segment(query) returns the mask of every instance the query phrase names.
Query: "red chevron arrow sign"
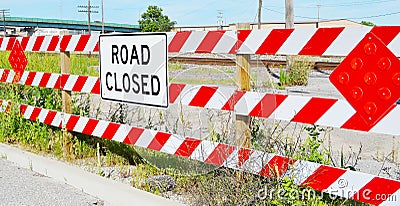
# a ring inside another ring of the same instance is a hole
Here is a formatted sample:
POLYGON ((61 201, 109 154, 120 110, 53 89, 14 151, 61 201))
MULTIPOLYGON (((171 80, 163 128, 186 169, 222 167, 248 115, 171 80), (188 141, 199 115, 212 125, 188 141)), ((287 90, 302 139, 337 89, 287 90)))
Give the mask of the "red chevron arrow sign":
POLYGON ((13 81, 14 82, 19 82, 20 79, 25 69, 28 62, 28 61, 25 54, 24 55, 24 51, 19 42, 19 40, 15 40, 13 47, 8 59, 15 73, 15 75, 13 81))

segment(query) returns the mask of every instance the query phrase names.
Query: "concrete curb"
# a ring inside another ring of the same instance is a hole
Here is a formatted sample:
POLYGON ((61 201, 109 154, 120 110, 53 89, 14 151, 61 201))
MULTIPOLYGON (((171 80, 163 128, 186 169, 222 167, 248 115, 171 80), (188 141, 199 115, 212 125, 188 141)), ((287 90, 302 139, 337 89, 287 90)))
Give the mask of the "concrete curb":
POLYGON ((36 172, 49 177, 65 183, 79 189, 88 194, 103 200, 106 205, 113 205, 117 206, 128 205, 132 206, 133 205, 181 205, 180 203, 131 187, 128 185, 87 172, 75 166, 71 165, 48 158, 24 151, 5 144, 0 143, 0 156, 4 156, 9 161, 13 162, 21 167, 30 169, 36 172))

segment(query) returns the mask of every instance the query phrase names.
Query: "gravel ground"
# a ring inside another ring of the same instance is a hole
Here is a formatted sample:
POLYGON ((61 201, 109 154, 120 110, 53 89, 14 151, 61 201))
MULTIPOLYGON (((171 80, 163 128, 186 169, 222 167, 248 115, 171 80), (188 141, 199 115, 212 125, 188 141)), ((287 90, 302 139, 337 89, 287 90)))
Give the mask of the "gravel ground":
POLYGON ((103 201, 89 195, 73 187, 42 175, 27 169, 21 168, 3 158, 0 158, 0 205, 4 206, 21 205, 28 206, 32 205, 39 206, 50 205, 59 206, 63 205, 68 206, 103 205, 103 201))

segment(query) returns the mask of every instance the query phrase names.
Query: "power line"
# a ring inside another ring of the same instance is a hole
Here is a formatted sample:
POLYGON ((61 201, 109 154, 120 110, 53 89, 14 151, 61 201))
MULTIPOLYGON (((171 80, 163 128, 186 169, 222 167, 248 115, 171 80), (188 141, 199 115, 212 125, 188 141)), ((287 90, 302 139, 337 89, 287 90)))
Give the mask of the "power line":
POLYGON ((87 13, 88 17, 88 33, 91 34, 91 30, 90 26, 91 22, 91 13, 98 13, 98 11, 94 10, 94 11, 91 9, 96 9, 100 7, 98 6, 91 6, 90 4, 90 0, 88 0, 88 5, 80 5, 77 7, 85 10, 78 10, 78 12, 85 13, 87 13))
POLYGON ((10 16, 10 9, 0 9, 0 14, 2 18, 3 22, 4 37, 6 37, 7 32, 6 29, 6 23, 5 25, 6 20, 6 16, 10 16))

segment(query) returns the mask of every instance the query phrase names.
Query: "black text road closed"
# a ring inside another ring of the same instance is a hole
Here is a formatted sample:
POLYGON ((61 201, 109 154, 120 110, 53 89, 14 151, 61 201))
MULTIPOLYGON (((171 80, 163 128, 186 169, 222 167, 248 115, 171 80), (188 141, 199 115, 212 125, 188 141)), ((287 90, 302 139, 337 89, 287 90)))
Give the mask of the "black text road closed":
POLYGON ((140 34, 118 35, 101 35, 99 48, 100 52, 100 68, 101 96, 103 99, 115 101, 124 102, 157 107, 168 107, 168 86, 167 63, 167 38, 165 33, 141 33, 140 34))

